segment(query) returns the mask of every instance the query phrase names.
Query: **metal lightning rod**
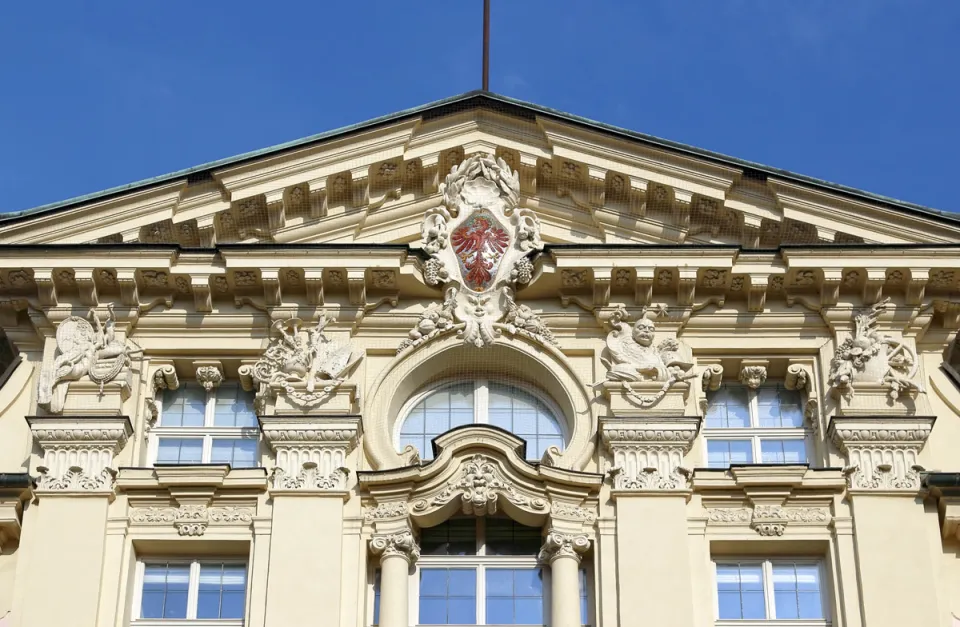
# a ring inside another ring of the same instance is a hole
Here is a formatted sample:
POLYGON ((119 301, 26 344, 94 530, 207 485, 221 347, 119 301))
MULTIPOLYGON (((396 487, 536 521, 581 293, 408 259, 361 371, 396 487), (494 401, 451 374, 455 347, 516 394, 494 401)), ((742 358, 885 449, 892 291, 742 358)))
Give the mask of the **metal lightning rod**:
POLYGON ((485 92, 489 90, 489 46, 490 24, 490 0, 484 0, 483 5, 483 48, 482 81, 482 88, 485 92))

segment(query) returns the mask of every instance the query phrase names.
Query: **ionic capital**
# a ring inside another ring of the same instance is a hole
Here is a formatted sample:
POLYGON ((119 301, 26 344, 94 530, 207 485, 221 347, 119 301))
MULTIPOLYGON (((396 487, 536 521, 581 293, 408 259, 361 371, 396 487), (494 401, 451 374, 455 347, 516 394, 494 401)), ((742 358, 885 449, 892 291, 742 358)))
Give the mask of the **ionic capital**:
POLYGON ((552 529, 547 535, 538 556, 538 560, 551 565, 555 560, 563 558, 570 558, 579 563, 582 555, 590 548, 590 540, 586 534, 577 534, 563 533, 552 529))
POLYGON ((371 538, 370 549, 374 555, 379 555, 381 564, 389 557, 400 557, 406 560, 409 564, 413 564, 419 559, 420 549, 411 531, 406 530, 394 533, 376 535, 371 538))

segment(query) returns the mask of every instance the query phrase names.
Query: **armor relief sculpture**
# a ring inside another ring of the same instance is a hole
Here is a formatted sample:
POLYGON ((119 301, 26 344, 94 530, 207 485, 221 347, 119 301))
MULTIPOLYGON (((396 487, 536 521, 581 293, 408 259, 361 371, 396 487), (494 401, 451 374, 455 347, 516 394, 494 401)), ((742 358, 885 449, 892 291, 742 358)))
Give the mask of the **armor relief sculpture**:
POLYGON ((99 386, 99 394, 103 396, 105 384, 115 381, 119 382, 124 399, 129 393, 130 386, 129 376, 132 356, 143 352, 138 349, 131 349, 126 341, 116 335, 116 318, 112 305, 108 305, 106 322, 102 321, 96 309, 89 309, 88 320, 77 316, 70 316, 58 326, 56 334, 56 351, 53 359, 45 362, 40 374, 38 393, 38 404, 57 414, 63 411, 70 383, 86 379, 99 386))
POLYGON ((859 312, 854 319, 854 334, 839 344, 832 360, 828 378, 829 384, 833 391, 846 401, 853 400, 858 386, 880 386, 886 390, 889 398, 893 401, 910 392, 923 392, 922 386, 915 379, 919 366, 919 361, 914 350, 903 342, 880 333, 878 326, 879 315, 889 306, 889 298, 859 312))
POLYGON ((674 338, 667 338, 655 344, 657 326, 647 316, 648 311, 645 307, 640 317, 631 326, 629 314, 622 305, 613 311, 609 321, 610 330, 606 339, 606 356, 600 359, 607 367, 606 381, 621 383, 624 394, 639 407, 648 408, 658 404, 675 384, 695 378, 692 354, 689 348, 674 338), (641 394, 635 388, 634 383, 658 383, 653 394, 641 394))
POLYGON ((522 335, 541 343, 555 344, 554 337, 533 310, 515 302, 515 288, 532 280, 533 266, 528 255, 543 248, 539 220, 532 211, 519 207, 520 189, 519 174, 502 159, 477 154, 452 167, 441 187, 443 204, 426 212, 421 231, 421 247, 430 256, 424 267, 424 277, 427 284, 442 286, 444 290, 443 302, 431 304, 421 315, 416 326, 398 348, 398 353, 421 344, 439 335, 456 331, 466 344, 478 347, 489 346, 500 334, 522 335))
POLYGON ((298 318, 276 321, 272 328, 280 333, 272 339, 260 359, 253 365, 250 373, 259 387, 257 395, 258 410, 262 412, 266 399, 282 391, 295 404, 303 408, 311 408, 327 400, 345 380, 349 370, 363 357, 348 345, 328 338, 324 332, 326 327, 335 320, 323 313, 312 329, 307 329, 303 321, 298 318))

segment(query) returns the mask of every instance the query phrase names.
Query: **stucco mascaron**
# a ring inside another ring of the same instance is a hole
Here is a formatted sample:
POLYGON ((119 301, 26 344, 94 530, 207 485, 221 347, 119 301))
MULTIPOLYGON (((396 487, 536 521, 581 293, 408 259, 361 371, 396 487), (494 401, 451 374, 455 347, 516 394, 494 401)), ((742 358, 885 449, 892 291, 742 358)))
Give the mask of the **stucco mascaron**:
POLYGON ((956 489, 935 478, 958 469, 960 391, 939 369, 960 321, 960 228, 955 224, 719 163, 537 116, 520 117, 478 106, 437 117, 398 121, 214 170, 209 178, 171 181, 4 226, 0 238, 13 244, 0 253, 0 324, 23 358, 0 390, 0 470, 34 477, 0 487, 0 613, 14 626, 130 625, 139 557, 209 555, 245 558, 249 568, 246 625, 369 624, 373 568, 382 569, 381 625, 408 624, 407 573, 418 557, 417 531, 456 515, 505 515, 545 531, 541 559, 552 574, 554 625, 572 622, 578 563, 591 566, 590 602, 595 625, 709 625, 715 620, 713 557, 779 555, 822 558, 832 626, 948 626, 960 608, 956 489), (533 387, 558 407, 567 444, 530 464, 517 436, 483 425, 456 429, 437 438, 428 464, 415 449, 398 450, 395 438, 402 408, 418 391, 451 378, 493 378, 533 387), (774 380, 801 394, 810 442, 810 466, 736 466, 727 470, 706 470, 702 425, 706 394, 726 381, 755 387, 774 380), (262 468, 151 465, 149 440, 164 393, 189 380, 209 389, 234 381, 257 400, 262 468))

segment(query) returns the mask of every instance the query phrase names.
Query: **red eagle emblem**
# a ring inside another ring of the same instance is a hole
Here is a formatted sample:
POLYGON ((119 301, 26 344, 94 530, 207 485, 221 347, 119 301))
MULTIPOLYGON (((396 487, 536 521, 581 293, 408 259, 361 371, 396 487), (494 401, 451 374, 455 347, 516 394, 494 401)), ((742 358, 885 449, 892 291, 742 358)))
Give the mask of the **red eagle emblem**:
POLYGON ((466 284, 476 290, 486 289, 492 281, 498 265, 509 244, 509 237, 506 231, 495 222, 492 217, 481 212, 472 216, 462 223, 451 235, 451 241, 461 266, 466 284))

